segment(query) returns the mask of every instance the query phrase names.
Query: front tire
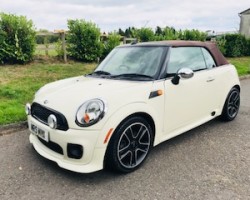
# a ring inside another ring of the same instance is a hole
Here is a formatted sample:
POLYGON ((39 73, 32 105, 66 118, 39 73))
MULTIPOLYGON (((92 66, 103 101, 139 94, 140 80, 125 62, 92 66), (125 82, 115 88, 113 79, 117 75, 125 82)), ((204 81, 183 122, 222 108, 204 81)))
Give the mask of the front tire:
POLYGON ((221 117, 222 120, 226 121, 230 121, 234 120, 238 113, 240 105, 240 93, 239 89, 235 88, 232 88, 228 95, 224 105, 221 117))
POLYGON ((127 119, 121 123, 116 130, 113 135, 108 146, 106 154, 106 165, 110 168, 116 171, 127 173, 131 172, 137 169, 146 159, 149 153, 152 146, 153 139, 152 135, 153 135, 152 129, 149 123, 143 118, 139 116, 134 116, 127 119))

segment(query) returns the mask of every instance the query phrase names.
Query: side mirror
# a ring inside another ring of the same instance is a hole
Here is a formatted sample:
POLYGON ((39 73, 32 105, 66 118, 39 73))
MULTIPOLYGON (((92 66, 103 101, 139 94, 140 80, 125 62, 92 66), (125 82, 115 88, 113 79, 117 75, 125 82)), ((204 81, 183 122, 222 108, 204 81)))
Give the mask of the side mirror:
POLYGON ((173 78, 172 80, 171 80, 174 85, 178 85, 179 84, 179 80, 182 79, 187 79, 192 78, 194 74, 193 70, 192 70, 188 68, 181 68, 181 69, 177 71, 177 72, 173 78))

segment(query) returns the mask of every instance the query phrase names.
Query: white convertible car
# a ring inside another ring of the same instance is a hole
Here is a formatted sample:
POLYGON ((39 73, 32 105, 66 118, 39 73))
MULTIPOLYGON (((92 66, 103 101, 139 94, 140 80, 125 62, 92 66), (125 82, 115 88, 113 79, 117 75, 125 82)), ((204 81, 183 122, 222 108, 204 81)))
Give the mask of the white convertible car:
POLYGON ((232 121, 237 115, 240 104, 240 84, 235 67, 227 62, 214 43, 206 42, 176 41, 160 41, 162 42, 135 43, 118 47, 114 49, 96 69, 93 73, 50 83, 41 88, 35 95, 34 103, 26 105, 29 129, 31 133, 29 139, 38 153, 44 157, 57 163, 60 167, 77 172, 86 173, 97 171, 107 166, 115 170, 126 173, 137 169, 146 159, 152 147, 160 143, 187 131, 219 116, 226 121, 232 121))

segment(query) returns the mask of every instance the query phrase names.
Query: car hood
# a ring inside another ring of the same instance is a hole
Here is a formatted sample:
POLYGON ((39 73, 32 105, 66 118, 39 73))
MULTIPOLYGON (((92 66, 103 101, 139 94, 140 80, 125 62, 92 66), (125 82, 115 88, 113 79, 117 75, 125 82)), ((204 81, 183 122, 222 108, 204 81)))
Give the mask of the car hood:
POLYGON ((130 103, 137 102, 144 102, 148 99, 151 88, 152 82, 150 81, 146 82, 142 81, 135 81, 117 80, 98 78, 87 77, 81 76, 62 80, 47 84, 43 87, 36 93, 34 101, 46 107, 51 108, 65 115, 66 118, 74 121, 76 113, 79 107, 86 101, 91 99, 98 98, 102 99, 106 102, 109 109, 109 113, 114 111, 120 107, 130 103))

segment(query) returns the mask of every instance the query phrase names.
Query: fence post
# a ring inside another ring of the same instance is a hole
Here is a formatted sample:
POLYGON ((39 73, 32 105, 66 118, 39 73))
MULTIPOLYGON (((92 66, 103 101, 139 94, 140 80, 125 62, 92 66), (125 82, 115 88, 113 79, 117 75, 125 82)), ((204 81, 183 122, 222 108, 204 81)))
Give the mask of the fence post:
POLYGON ((62 42, 62 45, 63 57, 65 64, 67 62, 67 58, 66 45, 66 38, 65 40, 66 31, 64 30, 54 30, 54 33, 60 34, 59 35, 62 42))
POLYGON ((48 39, 46 35, 45 35, 44 39, 45 51, 45 55, 48 56, 49 55, 48 52, 48 46, 49 48, 48 39))
POLYGON ((66 46, 65 34, 65 31, 61 33, 62 47, 63 53, 63 57, 65 64, 67 61, 66 46))
POLYGON ((123 40, 123 44, 126 44, 126 37, 124 35, 123 40))

